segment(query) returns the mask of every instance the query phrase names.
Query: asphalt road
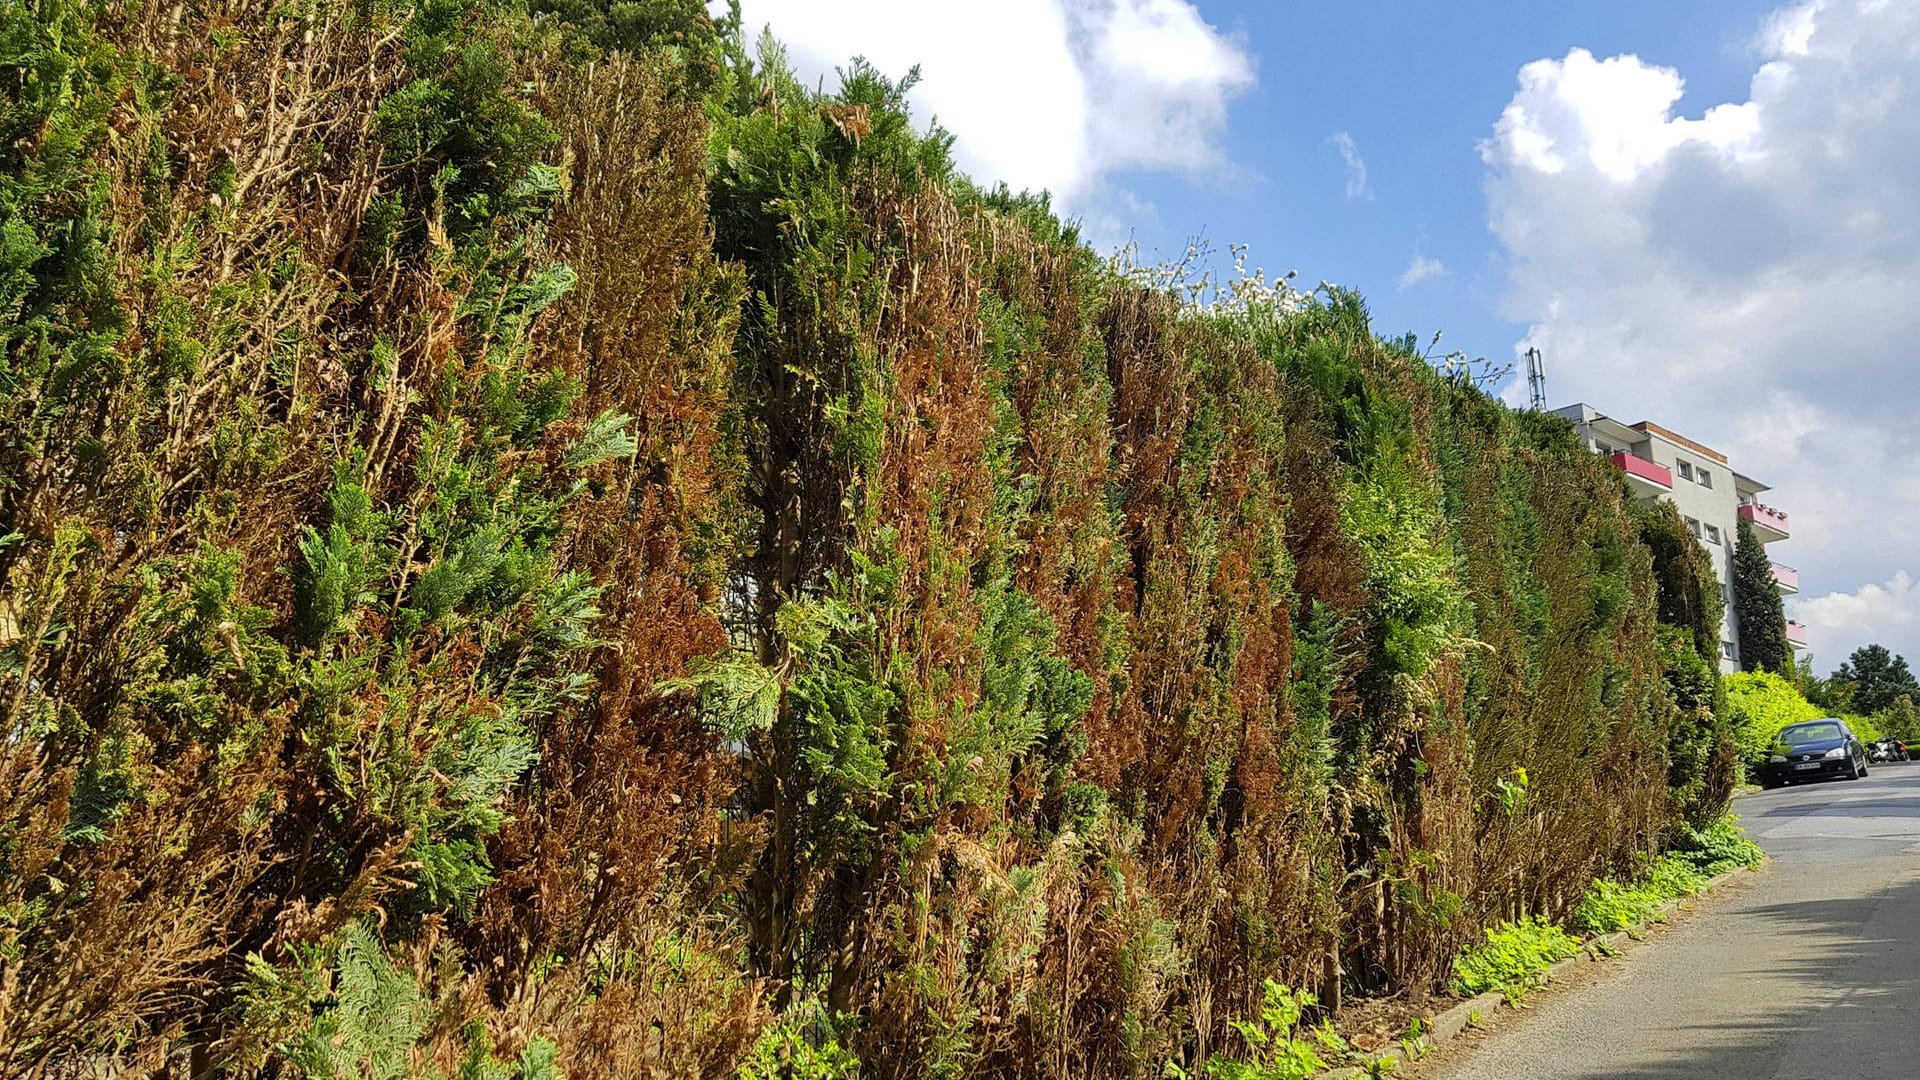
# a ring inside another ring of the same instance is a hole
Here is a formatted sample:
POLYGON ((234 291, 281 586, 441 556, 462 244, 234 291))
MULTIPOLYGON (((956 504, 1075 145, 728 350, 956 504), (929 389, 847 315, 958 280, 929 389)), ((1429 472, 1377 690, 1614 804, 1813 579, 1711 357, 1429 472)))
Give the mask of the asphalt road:
POLYGON ((1773 858, 1768 868, 1624 956, 1590 968, 1594 975, 1531 997, 1527 1011, 1503 1014, 1494 1031, 1451 1044, 1411 1072, 1419 1080, 1824 1080, 1920 1078, 1920 762, 1878 766, 1862 781, 1834 781, 1753 794, 1736 801, 1735 812, 1773 858))

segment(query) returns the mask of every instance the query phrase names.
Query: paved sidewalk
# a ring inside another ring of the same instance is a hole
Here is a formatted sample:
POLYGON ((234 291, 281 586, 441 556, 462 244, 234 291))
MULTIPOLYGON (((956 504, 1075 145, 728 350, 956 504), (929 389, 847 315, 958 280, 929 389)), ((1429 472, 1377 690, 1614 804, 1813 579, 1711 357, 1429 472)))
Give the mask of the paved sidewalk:
POLYGON ((1824 1080, 1920 1078, 1920 762, 1874 766, 1867 780, 1831 782, 1758 793, 1737 800, 1734 810, 1774 860, 1767 870, 1659 936, 1661 940, 1600 967, 1592 980, 1532 996, 1527 1011, 1501 1013, 1494 1033, 1450 1046, 1409 1073, 1420 1080, 1824 1080))

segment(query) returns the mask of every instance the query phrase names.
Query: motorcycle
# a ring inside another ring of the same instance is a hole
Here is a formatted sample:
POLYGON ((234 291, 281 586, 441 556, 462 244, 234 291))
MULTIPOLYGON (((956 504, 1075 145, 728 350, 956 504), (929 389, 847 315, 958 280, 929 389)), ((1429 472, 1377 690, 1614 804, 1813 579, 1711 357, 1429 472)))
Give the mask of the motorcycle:
POLYGON ((1869 744, 1867 757, 1870 763, 1884 763, 1895 759, 1895 750, 1892 742, 1883 740, 1869 744))

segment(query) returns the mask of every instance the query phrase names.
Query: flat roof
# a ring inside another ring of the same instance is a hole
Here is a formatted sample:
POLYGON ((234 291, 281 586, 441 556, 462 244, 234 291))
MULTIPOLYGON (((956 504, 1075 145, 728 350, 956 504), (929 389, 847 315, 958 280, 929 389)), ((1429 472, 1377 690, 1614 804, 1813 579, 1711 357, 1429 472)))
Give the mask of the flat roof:
MULTIPOLYGON (((1651 421, 1644 420, 1631 425, 1625 424, 1583 402, 1578 402, 1553 411, 1557 414, 1583 421, 1624 439, 1629 437, 1627 433, 1659 437, 1724 465, 1730 465, 1726 456, 1718 451, 1651 421)), ((1734 477, 1737 487, 1752 494, 1770 490, 1769 486, 1734 470, 1734 477)))
POLYGON ((1729 463, 1724 455, 1713 449, 1652 422, 1643 420, 1631 426, 1636 430, 1644 433, 1658 435, 1672 442, 1725 465, 1729 463))

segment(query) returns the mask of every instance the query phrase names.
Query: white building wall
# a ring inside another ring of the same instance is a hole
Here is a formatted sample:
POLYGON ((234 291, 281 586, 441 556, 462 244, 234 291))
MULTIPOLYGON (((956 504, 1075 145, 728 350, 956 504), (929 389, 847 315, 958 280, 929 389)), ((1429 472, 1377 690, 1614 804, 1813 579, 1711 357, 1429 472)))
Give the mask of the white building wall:
POLYGON ((1722 631, 1722 670, 1728 672, 1739 670, 1737 618, 1732 607, 1732 558, 1737 539, 1739 501, 1734 471, 1728 464, 1654 432, 1641 431, 1611 420, 1582 403, 1554 411, 1573 422, 1587 447, 1600 452, 1623 451, 1667 468, 1673 475, 1672 491, 1665 495, 1696 530, 1698 538, 1709 555, 1726 602, 1722 631))

